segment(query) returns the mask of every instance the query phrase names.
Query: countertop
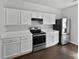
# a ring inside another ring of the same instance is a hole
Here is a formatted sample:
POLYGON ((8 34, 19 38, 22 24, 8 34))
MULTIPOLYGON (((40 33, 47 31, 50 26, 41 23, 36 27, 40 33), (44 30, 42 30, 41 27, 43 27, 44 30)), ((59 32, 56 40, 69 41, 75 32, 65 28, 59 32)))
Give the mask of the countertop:
MULTIPOLYGON (((17 37, 28 36, 28 37, 32 36, 32 33, 28 30, 24 31, 20 31, 10 32, 6 32, 2 34, 0 34, 0 38, 8 38, 17 37)), ((57 32, 58 33, 60 31, 52 30, 41 30, 47 33, 53 33, 57 32)))
POLYGON ((43 29, 41 30, 47 33, 51 33, 58 32, 60 31, 54 30, 47 29, 43 29))
POLYGON ((16 37, 27 36, 31 36, 32 35, 29 30, 25 31, 21 31, 11 32, 6 32, 2 34, 0 34, 0 38, 5 38, 16 37))

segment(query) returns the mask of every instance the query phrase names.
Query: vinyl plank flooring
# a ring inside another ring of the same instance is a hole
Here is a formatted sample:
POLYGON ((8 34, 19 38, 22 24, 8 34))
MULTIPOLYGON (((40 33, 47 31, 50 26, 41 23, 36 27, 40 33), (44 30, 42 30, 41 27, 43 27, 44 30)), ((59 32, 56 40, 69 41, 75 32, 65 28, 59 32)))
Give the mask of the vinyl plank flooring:
POLYGON ((19 57, 13 58, 16 59, 78 59, 78 46, 77 46, 73 44, 68 44, 63 46, 59 45, 56 45, 46 49, 33 53, 30 53, 19 57))

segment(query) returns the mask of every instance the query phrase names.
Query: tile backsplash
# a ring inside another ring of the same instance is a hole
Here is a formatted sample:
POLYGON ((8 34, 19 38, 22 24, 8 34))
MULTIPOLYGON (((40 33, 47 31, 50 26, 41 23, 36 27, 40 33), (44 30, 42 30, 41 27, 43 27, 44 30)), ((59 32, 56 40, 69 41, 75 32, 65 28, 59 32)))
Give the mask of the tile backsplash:
POLYGON ((53 30, 53 25, 5 25, 6 32, 10 32, 17 31, 24 31, 29 30, 30 27, 35 27, 36 26, 41 28, 41 30, 49 30, 49 31, 53 30))

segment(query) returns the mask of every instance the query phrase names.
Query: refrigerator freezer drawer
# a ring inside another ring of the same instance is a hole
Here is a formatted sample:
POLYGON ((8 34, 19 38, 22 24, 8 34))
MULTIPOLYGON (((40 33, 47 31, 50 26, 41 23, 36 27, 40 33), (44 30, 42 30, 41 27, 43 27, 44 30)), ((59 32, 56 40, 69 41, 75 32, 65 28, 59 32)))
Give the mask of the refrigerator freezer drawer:
POLYGON ((70 39, 69 40, 69 35, 62 35, 61 42, 62 45, 69 43, 70 39))

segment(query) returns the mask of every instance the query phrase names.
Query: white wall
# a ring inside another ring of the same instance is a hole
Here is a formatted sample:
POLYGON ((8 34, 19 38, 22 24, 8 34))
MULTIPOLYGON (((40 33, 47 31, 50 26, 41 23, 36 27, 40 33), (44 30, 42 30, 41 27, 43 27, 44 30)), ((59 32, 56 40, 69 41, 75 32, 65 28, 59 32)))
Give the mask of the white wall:
POLYGON ((78 45, 78 5, 77 5, 70 7, 62 10, 62 17, 67 17, 71 19, 71 37, 70 42, 74 43, 74 44, 78 45))
POLYGON ((3 26, 4 22, 4 17, 3 6, 3 0, 0 0, 0 34, 4 32, 5 32, 5 30, 3 26))
MULTIPOLYGON (((3 26, 4 21, 3 17, 4 19, 3 14, 3 0, 0 0, 0 33, 1 35, 4 31, 5 33, 5 30, 3 26)), ((2 59, 2 55, 1 52, 2 54, 2 50, 1 47, 2 49, 1 38, 0 40, 0 59, 2 59)))

